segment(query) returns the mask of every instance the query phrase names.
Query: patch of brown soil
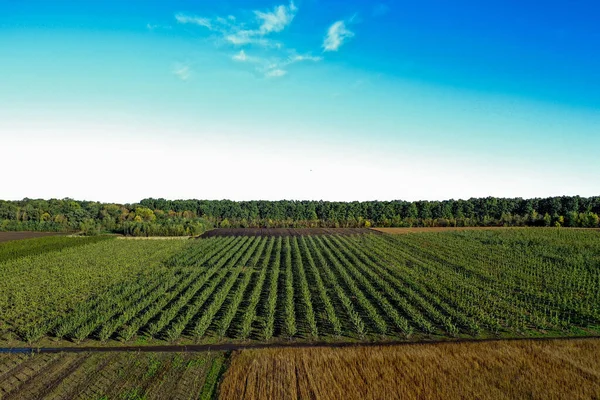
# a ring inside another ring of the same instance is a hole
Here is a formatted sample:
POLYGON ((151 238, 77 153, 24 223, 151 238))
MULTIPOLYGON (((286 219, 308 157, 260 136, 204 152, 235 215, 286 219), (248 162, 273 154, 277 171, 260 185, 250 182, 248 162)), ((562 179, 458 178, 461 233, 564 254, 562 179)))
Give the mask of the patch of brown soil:
POLYGON ((351 235, 371 233, 378 233, 372 230, 364 228, 218 228, 206 232, 199 237, 201 238, 205 238, 221 236, 273 236, 277 237, 294 236, 321 235, 351 235))

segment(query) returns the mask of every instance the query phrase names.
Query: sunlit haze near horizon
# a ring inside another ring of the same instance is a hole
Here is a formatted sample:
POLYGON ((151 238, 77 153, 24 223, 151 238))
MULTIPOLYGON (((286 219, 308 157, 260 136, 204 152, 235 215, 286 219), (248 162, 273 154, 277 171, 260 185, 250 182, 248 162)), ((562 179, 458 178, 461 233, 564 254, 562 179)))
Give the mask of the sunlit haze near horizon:
POLYGON ((600 5, 593 1, 566 2, 496 1, 483 3, 470 1, 272 1, 82 1, 0 0, 0 199, 57 198, 132 203, 147 197, 249 200, 437 200, 492 196, 503 197, 592 196, 600 194, 600 51, 600 5))

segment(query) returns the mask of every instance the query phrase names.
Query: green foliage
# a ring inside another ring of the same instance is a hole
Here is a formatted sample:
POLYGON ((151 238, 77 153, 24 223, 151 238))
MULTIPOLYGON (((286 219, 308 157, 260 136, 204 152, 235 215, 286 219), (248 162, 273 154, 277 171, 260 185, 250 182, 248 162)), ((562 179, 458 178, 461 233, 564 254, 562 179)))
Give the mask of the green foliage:
POLYGON ((106 319, 104 310, 115 313, 111 305, 101 309, 96 306, 96 298, 123 291, 122 285, 129 286, 129 282, 144 282, 144 277, 153 274, 161 274, 165 270, 160 261, 181 248, 186 243, 176 240, 149 241, 145 240, 103 240, 96 238, 58 238, 72 241, 80 245, 63 247, 60 251, 49 251, 34 255, 6 260, 0 263, 0 335, 7 331, 16 331, 28 341, 36 340, 43 335, 54 331, 56 325, 73 312, 77 315, 76 321, 63 330, 61 336, 68 336, 76 339, 86 337, 93 332, 96 327, 102 325, 106 319), (81 308, 86 310, 80 313, 81 308))
POLYGON ((389 305, 382 295, 374 289, 370 283, 366 280, 361 280, 367 287, 360 287, 355 280, 359 275, 353 277, 351 274, 354 267, 343 259, 337 249, 329 249, 321 238, 317 237, 315 240, 320 246, 322 251, 332 264, 339 275, 342 279, 346 288, 356 299, 360 307, 369 317, 374 324, 376 331, 381 334, 386 334, 388 330, 387 324, 377 308, 369 299, 366 293, 375 297, 377 302, 381 302, 389 311, 389 305))
POLYGON ((0 244, 0 263, 10 260, 22 257, 31 256, 54 251, 59 251, 64 249, 86 245, 114 238, 109 236, 104 236, 91 238, 83 237, 72 237, 52 236, 48 237, 11 241, 0 244))
MULTIPOLYGON (((68 363, 70 373, 57 376, 52 368, 53 364, 46 363, 44 355, 31 355, 24 362, 37 371, 37 377, 43 377, 47 380, 52 379, 52 385, 38 385, 32 389, 29 385, 13 386, 9 392, 2 393, 18 399, 64 398, 71 399, 76 398, 114 400, 188 399, 214 399, 219 380, 225 368, 226 355, 220 352, 194 352, 170 353, 166 352, 116 353, 96 352, 77 355, 67 354, 59 354, 54 357, 54 365, 68 363)), ((14 380, 19 371, 14 369, 8 377, 14 380)))
POLYGON ((595 333, 600 323, 600 231, 559 228, 526 228, 398 235, 380 235, 280 237, 222 237, 185 241, 161 240, 107 240, 89 244, 0 262, 0 316, 2 335, 16 334, 25 341, 34 342, 45 336, 74 340, 131 340, 140 337, 174 341, 212 341, 226 339, 320 338, 331 337, 373 338, 440 335, 444 336, 539 335, 545 332, 571 334, 582 329, 595 333))
POLYGON ((227 266, 224 270, 230 272, 225 282, 215 294, 212 301, 204 311, 196 323, 193 330, 194 335, 198 340, 204 335, 211 324, 214 317, 221 308, 241 272, 252 253, 256 248, 259 242, 256 238, 252 238, 246 242, 239 252, 235 252, 231 257, 227 266), (242 260, 240 264, 236 264, 238 260, 242 260), (249 247, 251 250, 246 252, 249 247))
POLYGON ((284 249, 283 247, 285 263, 285 298, 284 303, 285 311, 284 309, 285 317, 285 329, 286 333, 289 338, 293 337, 297 333, 296 325, 295 310, 294 293, 291 250, 290 241, 289 237, 284 238, 284 249))
MULTIPOLYGON (((341 322, 336 314, 333 304, 327 292, 327 290, 320 275, 319 271, 309 250, 304 237, 300 237, 300 242, 304 256, 308 265, 309 270, 317 287, 318 293, 329 323, 330 324, 334 334, 337 336, 341 335, 342 331, 342 327, 341 322)), ((313 330, 312 323, 311 319, 311 330, 313 330)))
POLYGON ((21 201, 6 201, 0 200, 0 231, 37 231, 60 232, 79 232, 88 236, 92 236, 107 232, 119 233, 131 236, 188 236, 199 235, 212 227, 211 223, 189 210, 176 211, 152 209, 139 204, 129 205, 106 204, 95 202, 78 202, 70 199, 56 200, 37 200, 25 199, 21 201))
POLYGON ((318 330, 314 312, 312 303, 311 294, 300 252, 297 238, 295 236, 292 241, 293 259, 293 270, 297 273, 302 301, 302 311, 308 323, 310 334, 314 337, 318 337, 318 330))
POLYGON ((134 236, 187 236, 198 235, 213 227, 351 227, 472 226, 552 226, 559 222, 561 226, 578 227, 599 227, 600 197, 563 196, 539 199, 505 198, 474 198, 467 200, 421 201, 412 202, 400 201, 335 202, 315 201, 250 201, 236 202, 228 200, 184 200, 144 199, 138 204, 124 205, 82 201, 78 202, 71 199, 0 201, 0 231, 54 231, 59 232, 80 231, 88 235, 110 232, 134 236))
POLYGON ((236 314, 241 303, 244 299, 246 291, 252 277, 253 270, 263 249, 267 239, 260 238, 254 242, 254 243, 251 251, 247 252, 240 262, 244 270, 243 273, 243 278, 239 284, 226 310, 224 315, 220 320, 218 324, 218 334, 220 338, 224 337, 232 321, 236 314), (251 263, 248 263, 248 257, 254 252, 251 263))
POLYGON ((282 238, 280 237, 277 239, 275 252, 273 258, 273 264, 271 268, 269 285, 268 286, 268 296, 265 313, 264 324, 264 339, 267 340, 271 339, 274 333, 275 317, 277 302, 278 282, 280 271, 280 262, 281 258, 280 256, 282 248, 282 238))
MULTIPOLYGON (((252 327, 252 323, 256 316, 257 308, 266 278, 268 269, 271 259, 271 257, 275 242, 274 238, 268 238, 268 245, 264 254, 260 269, 259 275, 250 295, 248 308, 244 314, 241 329, 241 338, 245 339, 249 337, 252 327)), ((267 240, 266 238, 261 245, 264 249, 267 240)), ((257 265, 258 261, 256 256, 253 265, 257 265)), ((258 254, 262 253, 262 249, 257 252, 258 254)))
POLYGON ((338 281, 335 273, 330 269, 329 265, 330 265, 316 245, 312 237, 307 237, 308 242, 312 252, 318 261, 321 269, 324 273, 329 287, 332 287, 347 316, 350 320, 354 328, 354 332, 362 338, 365 334, 365 324, 361 316, 355 309, 354 305, 349 296, 344 290, 338 281))
POLYGON ((200 395, 200 400, 212 400, 216 392, 218 382, 220 377, 225 369, 225 361, 224 356, 219 356, 214 359, 212 363, 209 371, 206 377, 205 382, 200 395))

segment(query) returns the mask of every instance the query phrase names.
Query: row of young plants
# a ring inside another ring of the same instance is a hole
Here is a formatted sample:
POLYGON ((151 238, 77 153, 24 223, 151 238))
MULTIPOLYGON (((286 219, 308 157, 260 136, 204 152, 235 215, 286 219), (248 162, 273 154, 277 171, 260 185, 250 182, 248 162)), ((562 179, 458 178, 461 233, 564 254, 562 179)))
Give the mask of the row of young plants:
MULTIPOLYGON (((525 313, 524 310, 530 308, 531 299, 526 299, 523 295, 523 290, 510 286, 510 278, 496 279, 485 270, 491 265, 478 265, 467 259, 467 256, 464 251, 435 250, 437 245, 428 240, 431 236, 424 236, 426 242, 421 245, 414 243, 405 243, 410 254, 431 264, 445 266, 444 270, 447 274, 459 276, 460 280, 466 284, 463 290, 482 291, 492 295, 485 305, 489 306, 488 313, 504 314, 505 318, 500 318, 502 326, 497 328, 520 329, 526 329, 527 325, 535 326, 539 325, 544 329, 544 317, 538 314, 534 306, 530 313, 525 313)), ((511 270, 515 271, 515 267, 507 267, 502 274, 510 274, 511 270)), ((533 302, 538 304, 539 300, 533 302)))
MULTIPOLYGON (((392 282, 372 264, 366 263, 360 258, 355 249, 351 244, 342 242, 335 238, 326 238, 332 248, 340 249, 341 254, 348 259, 349 263, 356 267, 356 273, 361 274, 363 280, 368 280, 394 304, 393 308, 402 312, 410 319, 419 330, 428 333, 434 333, 434 327, 430 321, 415 307, 411 304, 405 296, 400 295, 396 288, 392 286, 392 282)), ((397 323, 402 327, 408 331, 408 322, 404 319, 397 323)), ((398 315, 391 314, 396 318, 403 318, 398 315)))
POLYGON ((414 256, 409 252, 400 250, 393 244, 386 250, 392 255, 396 254, 396 259, 399 263, 395 266, 401 268, 402 272, 408 270, 416 273, 409 275, 416 279, 417 285, 422 286, 428 291, 440 297, 452 307, 457 310, 457 315, 464 315, 475 321, 472 325, 483 326, 486 330, 497 333, 503 330, 502 321, 509 317, 509 305, 499 298, 497 293, 488 292, 473 285, 468 276, 452 273, 451 269, 443 264, 428 260, 423 260, 414 256))
POLYGON ((524 306, 534 308, 541 306, 555 310, 567 324, 575 323, 584 324, 596 320, 600 317, 599 310, 592 306, 600 301, 600 295, 597 289, 600 285, 600 272, 597 268, 600 250, 600 242, 598 232, 593 232, 562 230, 549 230, 542 232, 535 230, 520 230, 509 236, 502 234, 488 234, 478 239, 468 235, 453 235, 442 241, 438 236, 432 236, 428 241, 440 251, 452 254, 454 248, 461 247, 465 250, 457 260, 460 268, 481 270, 486 280, 497 287, 513 293, 524 306))
POLYGON ((372 253, 367 252, 354 241, 347 240, 341 236, 338 241, 343 246, 354 253, 350 257, 360 259, 356 262, 368 275, 379 274, 377 280, 388 296, 390 296, 401 309, 405 310, 412 320, 425 331, 431 333, 435 329, 425 316, 426 316, 437 324, 440 329, 453 336, 459 333, 458 327, 454 323, 451 317, 445 314, 437 308, 441 303, 433 301, 433 298, 426 299, 413 289, 409 283, 398 278, 388 272, 381 262, 390 262, 385 257, 385 253, 379 257, 372 253))
POLYGON ((306 261, 309 274, 312 278, 317 295, 312 297, 313 300, 319 299, 326 316, 326 320, 323 324, 328 325, 335 336, 340 336, 342 333, 342 324, 336 312, 331 298, 320 274, 319 270, 307 245, 304 237, 300 237, 298 240, 301 246, 303 257, 306 261))
POLYGON ((188 267, 196 265, 201 265, 208 261, 213 256, 216 249, 225 248, 234 244, 235 240, 234 238, 226 238, 226 240, 214 238, 201 240, 195 239, 189 241, 184 249, 168 258, 164 263, 166 266, 173 267, 188 267))
POLYGON ((297 333, 295 311, 294 286, 293 271, 291 249, 289 237, 285 237, 284 242, 284 248, 283 248, 285 264, 285 277, 284 322, 285 332, 288 337, 292 337, 297 333))
POLYGON ((272 257, 272 264, 270 274, 269 284, 267 288, 268 292, 267 297, 267 301, 265 305, 263 313, 264 313, 263 321, 264 321, 263 333, 262 337, 266 340, 270 340, 274 336, 276 310, 278 299, 278 285, 281 262, 280 254, 281 254, 283 238, 280 237, 276 239, 276 244, 274 253, 272 257))
POLYGON ((178 338, 186 327, 194 318, 217 286, 227 274, 228 270, 227 266, 235 262, 237 256, 249 246, 251 240, 243 240, 235 242, 222 241, 221 245, 214 248, 210 257, 204 257, 208 260, 203 264, 190 267, 204 272, 202 276, 193 280, 189 286, 181 293, 174 295, 171 301, 157 312, 145 330, 140 329, 140 333, 144 332, 150 335, 159 337, 165 336, 173 340, 178 338), (165 335, 161 335, 162 330, 166 330, 165 335))
POLYGON ((220 338, 225 337, 235 317, 240 311, 239 310, 243 300, 248 297, 247 290, 253 277, 256 274, 255 269, 261 256, 262 256, 267 240, 266 238, 259 238, 253 251, 254 252, 248 252, 241 261, 240 263, 242 267, 244 276, 235 291, 222 318, 218 322, 218 334, 220 338))
MULTIPOLYGON (((597 292, 600 288, 600 284, 590 275, 587 286, 581 285, 581 291, 566 292, 565 287, 570 287, 570 281, 578 280, 581 269, 571 269, 572 273, 566 276, 557 265, 565 265, 553 257, 544 257, 548 248, 535 250, 535 245, 530 243, 525 246, 532 257, 527 259, 515 256, 512 246, 498 246, 487 249, 504 255, 506 262, 500 263, 493 261, 497 256, 484 258, 472 255, 486 251, 486 247, 471 247, 470 242, 477 242, 476 237, 471 237, 469 243, 456 242, 452 235, 429 234, 412 236, 408 238, 374 238, 387 244, 385 253, 396 257, 397 265, 406 273, 408 262, 419 270, 415 278, 458 309, 478 320, 478 324, 494 331, 525 332, 533 330, 569 329, 575 326, 592 326, 600 320, 593 310, 598 308, 597 292), (540 280, 555 281, 551 286, 537 285, 525 286, 521 283, 513 283, 521 280, 506 275, 524 276, 524 271, 542 270, 544 274, 528 273, 533 276, 540 276, 540 280), (556 301, 544 300, 551 293, 570 298, 563 305, 574 304, 574 308, 565 310, 558 306, 556 301), (502 275, 494 276, 495 270, 502 270, 502 275), (561 275, 561 280, 556 279, 556 275, 561 275), (437 288, 431 288, 433 281, 437 288), (586 318, 580 318, 587 311, 586 318), (577 302, 578 297, 583 305, 577 302), (575 315, 581 316, 576 320, 575 315)), ((538 231, 525 231, 514 235, 530 235, 535 238, 541 234, 544 239, 546 233, 538 231)), ((595 243, 595 255, 600 253, 599 245, 595 243)), ((483 233, 481 239, 491 233, 483 233)))
POLYGON ((218 339, 231 338, 272 340, 276 335, 282 338, 315 338, 331 335, 337 337, 405 337, 414 334, 455 336, 461 334, 473 335, 503 333, 523 334, 550 329, 569 329, 573 326, 590 327, 600 323, 597 291, 599 283, 590 265, 599 253, 590 250, 581 261, 571 262, 549 257, 562 242, 554 240, 552 246, 533 235, 526 250, 534 260, 521 260, 513 248, 493 243, 495 251, 504 252, 509 261, 496 254, 485 257, 473 254, 488 240, 487 233, 480 237, 409 235, 397 238, 385 235, 215 238, 190 241, 163 263, 80 304, 67 315, 30 332, 26 338, 34 340, 49 331, 56 337, 80 341, 86 338, 132 340, 137 334, 173 341, 183 339, 203 341, 208 335, 218 339), (555 289, 564 299, 546 301, 547 296, 532 285, 544 276, 538 270, 543 270, 554 286, 544 286, 544 290, 555 289), (571 274, 565 275, 557 265, 571 265, 571 274), (575 272, 590 271, 585 279, 577 278, 575 272), (590 303, 586 306, 577 305, 575 299, 579 297, 590 303), (580 288, 569 296, 564 287, 580 288), (562 287, 557 275, 566 280, 562 287))
POLYGON ((398 256, 394 253, 394 249, 384 241, 380 241, 376 236, 368 240, 364 240, 359 243, 364 253, 373 265, 378 265, 379 274, 394 284, 397 289, 408 299, 417 304, 431 316, 440 315, 438 319, 446 321, 442 325, 452 324, 446 331, 451 334, 456 334, 459 327, 473 335, 480 334, 480 329, 474 320, 461 310, 446 302, 437 295, 431 288, 420 282, 419 271, 409 266, 410 261, 398 256), (459 326, 454 326, 453 321, 459 326))
POLYGON ((318 328, 314 310, 312 297, 304 265, 306 263, 302 258, 297 237, 293 237, 292 241, 292 250, 293 270, 295 273, 296 281, 298 282, 300 298, 298 309, 300 310, 299 314, 302 314, 308 325, 308 329, 312 337, 318 337, 318 328))
MULTIPOLYGON (((318 248, 313 237, 308 236, 306 239, 308 246, 313 256, 318 262, 320 269, 323 273, 324 280, 333 293, 334 292, 351 324, 352 331, 361 338, 366 334, 366 326, 362 316, 360 315, 351 299, 355 295, 351 294, 348 294, 338 280, 334 270, 330 266, 329 262, 323 254, 318 248)), ((333 320, 339 322, 338 317, 333 320)))
MULTIPOLYGON (((250 275, 251 270, 246 267, 246 264, 250 258, 260 242, 259 238, 253 237, 248 241, 248 245, 252 244, 247 251, 241 251, 231 259, 228 269, 230 273, 226 281, 214 295, 212 301, 208 306, 201 314, 193 329, 193 334, 195 338, 200 339, 206 332, 213 321, 215 316, 225 302, 229 293, 237 281, 240 274, 243 275, 242 279, 243 291, 247 285, 250 275)), ((225 321, 229 318, 225 313, 225 321)), ((229 325, 228 323, 224 330, 226 331, 229 325)), ((221 324, 221 329, 224 327, 221 324)))
MULTIPOLYGON (((90 337, 106 340, 116 333, 123 339, 128 340, 144 328, 146 333, 154 335, 178 313, 177 304, 181 305, 187 303, 182 299, 189 299, 190 293, 208 280, 219 268, 223 259, 223 252, 227 247, 212 247, 204 252, 204 260, 215 259, 215 265, 208 269, 192 268, 155 268, 150 276, 142 276, 115 286, 109 290, 80 304, 66 316, 55 321, 53 327, 49 323, 45 328, 50 330, 53 336, 60 339, 64 337, 77 341, 90 337)), ((192 247, 185 249, 183 253, 197 250, 192 247)))
POLYGON ((385 301, 377 291, 370 285, 365 286, 359 285, 367 281, 357 283, 351 274, 352 266, 344 262, 334 255, 335 250, 333 251, 325 245, 320 237, 314 237, 314 242, 332 265, 335 271, 342 281, 344 287, 350 295, 356 298, 356 303, 373 324, 373 326, 378 334, 385 335, 388 331, 388 324, 383 316, 381 310, 375 305, 378 301, 382 303, 385 301), (372 302, 366 293, 375 298, 375 302, 372 302))
POLYGON ((2 276, 0 280, 0 335, 7 331, 13 338, 15 333, 23 340, 31 342, 49 334, 53 337, 55 330, 59 331, 59 335, 73 338, 73 332, 83 324, 93 325, 92 319, 96 319, 99 326, 105 321, 95 310, 99 307, 105 307, 107 313, 113 308, 111 304, 126 308, 130 297, 137 291, 142 292, 152 288, 147 286, 152 284, 151 274, 161 274, 164 269, 159 262, 181 248, 182 243, 178 241, 164 241, 153 243, 146 241, 114 240, 103 240, 82 246, 72 246, 64 249, 12 260, 0 265, 2 276), (59 330, 60 324, 66 325, 59 330), (72 312, 75 317, 68 317, 72 312))
POLYGON ((112 236, 73 237, 61 236, 45 237, 11 241, 0 243, 0 263, 23 257, 33 256, 49 252, 96 243, 115 238, 112 236))
MULTIPOLYGON (((247 308, 243 314, 241 323, 240 336, 243 339, 247 339, 250 335, 252 331, 252 326, 257 314, 257 308, 259 304, 268 272, 275 243, 275 239, 273 237, 263 240, 262 246, 267 246, 262 259, 259 275, 251 292, 249 299, 247 308), (268 245, 266 243, 268 239, 268 245)), ((252 265, 257 265, 258 261, 257 257, 252 265)))

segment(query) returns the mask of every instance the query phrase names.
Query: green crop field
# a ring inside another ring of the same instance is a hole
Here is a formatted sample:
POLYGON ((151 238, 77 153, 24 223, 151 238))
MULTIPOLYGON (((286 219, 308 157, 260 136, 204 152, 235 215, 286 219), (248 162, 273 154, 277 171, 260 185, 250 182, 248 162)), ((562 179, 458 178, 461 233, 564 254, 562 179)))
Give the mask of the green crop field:
POLYGON ((97 399, 101 400, 118 399, 138 400, 147 399, 197 399, 208 400, 214 397, 219 377, 223 371, 225 358, 224 353, 213 352, 209 353, 151 353, 129 354, 125 353, 37 354, 0 354, 0 399, 61 399, 65 400, 82 399, 97 399))
POLYGON ((29 341, 37 340, 47 332, 43 328, 45 321, 54 321, 71 313, 80 305, 106 291, 115 291, 121 286, 128 286, 166 268, 162 265, 162 261, 180 249, 186 242, 169 240, 159 241, 132 241, 107 238, 78 238, 60 237, 8 242, 0 244, 0 254, 13 254, 12 258, 0 262, 0 339, 9 340, 16 337, 29 341), (31 249, 31 255, 26 254, 27 248, 31 249), (49 246, 49 239, 54 246, 49 246), (44 248, 44 252, 40 252, 40 248, 44 248))
POLYGON ((600 326, 600 231, 534 228, 413 234, 396 236, 379 234, 339 235, 223 237, 183 241, 94 240, 75 246, 58 246, 41 253, 31 245, 33 254, 4 259, 0 264, 0 329, 3 340, 13 343, 59 340, 75 343, 189 342, 308 340, 367 340, 450 337, 490 337, 597 334, 600 326))

